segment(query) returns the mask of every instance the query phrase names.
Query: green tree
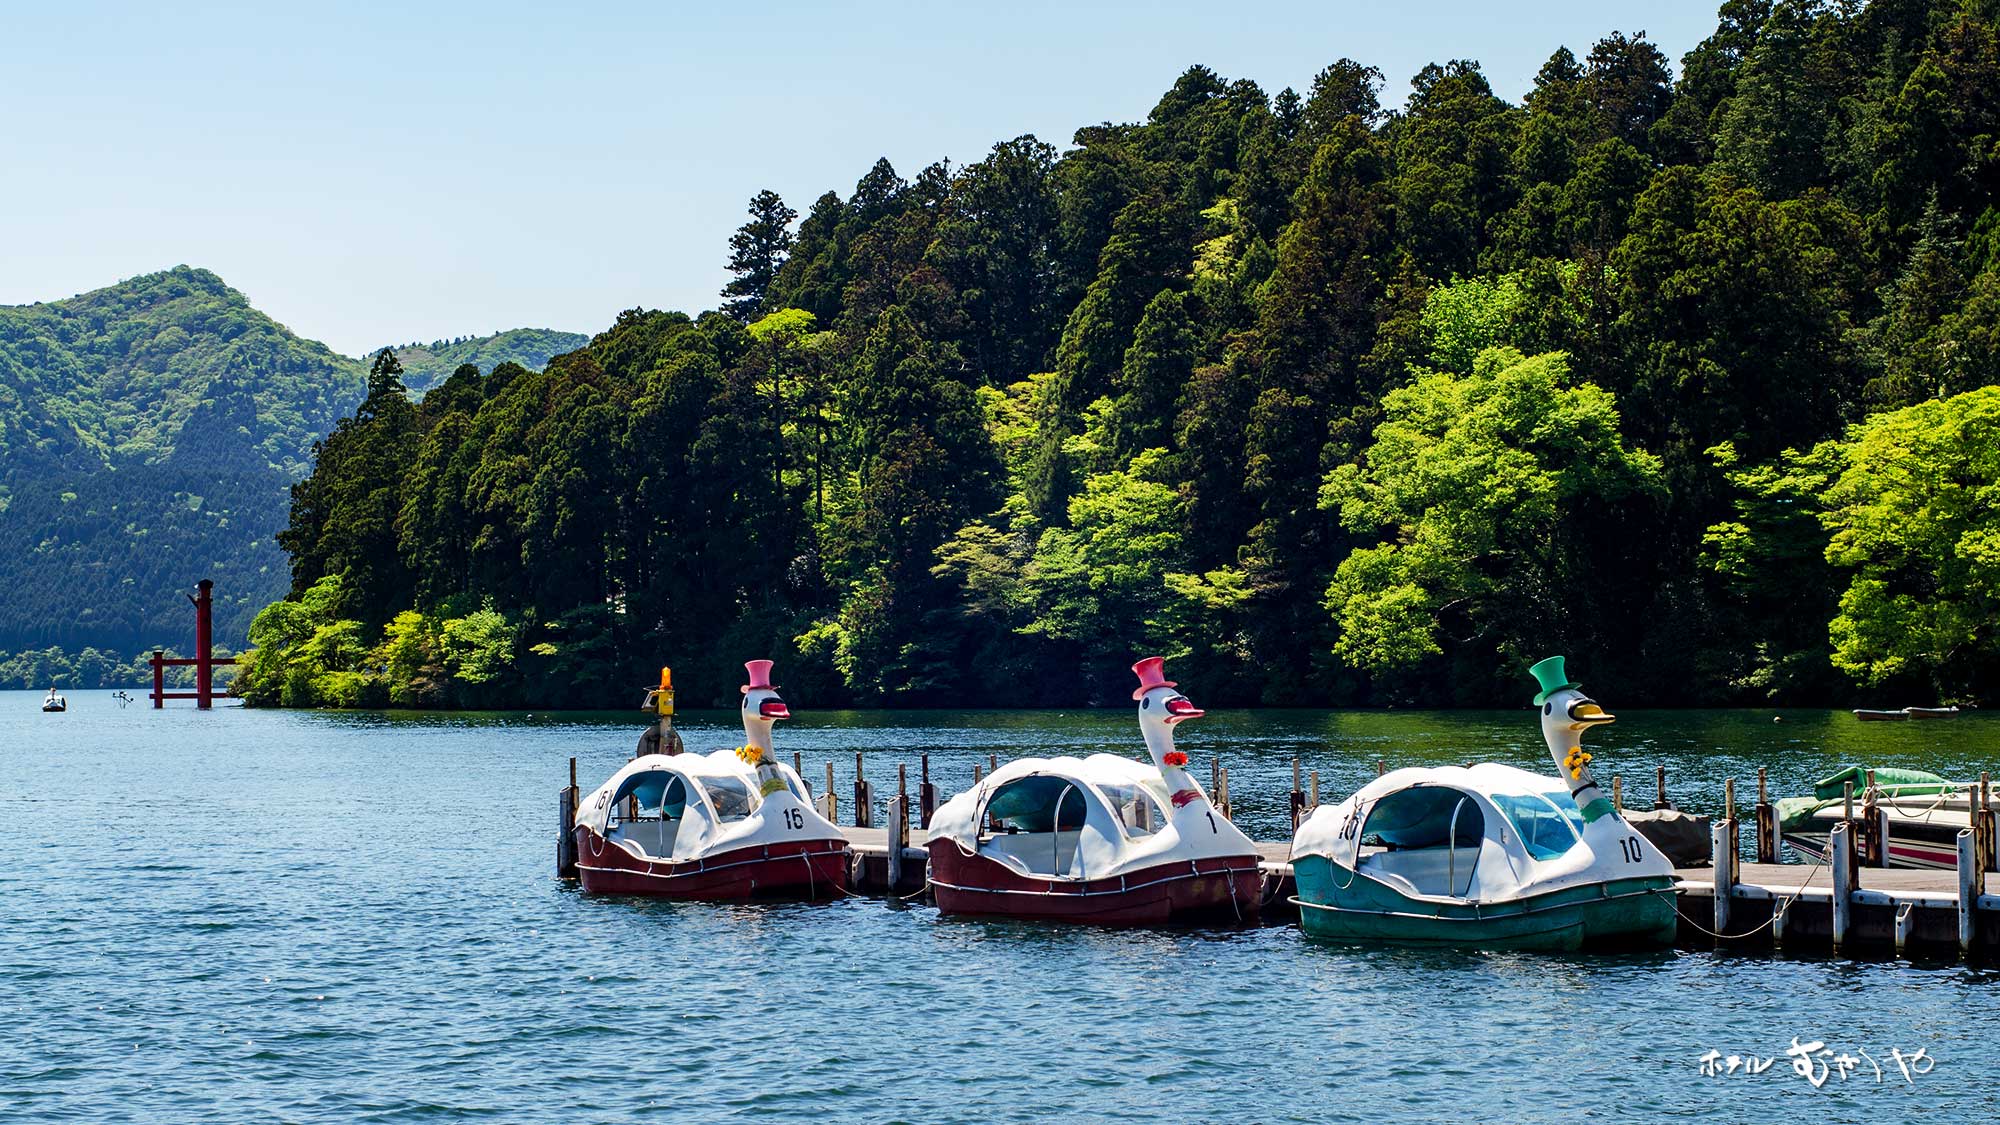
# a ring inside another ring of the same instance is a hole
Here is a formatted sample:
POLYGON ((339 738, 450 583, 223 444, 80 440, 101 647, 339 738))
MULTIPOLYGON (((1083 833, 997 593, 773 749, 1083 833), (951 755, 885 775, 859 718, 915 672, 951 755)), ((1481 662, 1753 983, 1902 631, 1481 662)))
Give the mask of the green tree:
MULTIPOLYGON (((1651 505, 1661 494, 1658 461, 1624 445, 1612 395, 1590 384, 1572 385, 1560 353, 1526 357, 1510 348, 1482 352, 1469 375, 1428 372, 1385 398, 1386 419, 1360 463, 1339 466, 1327 476, 1321 499, 1355 533, 1390 532, 1386 543, 1354 549, 1340 564, 1326 590, 1326 605, 1340 628, 1334 653, 1348 665, 1380 675, 1416 667, 1449 652, 1494 676, 1543 650, 1598 651, 1607 644, 1589 617, 1591 572, 1577 566, 1576 543, 1595 521, 1625 505, 1651 505)), ((1461 690, 1488 686, 1458 681, 1461 690)))
POLYGON ((785 205, 778 193, 763 189, 749 203, 750 219, 729 238, 730 255, 728 268, 733 277, 721 290, 729 314, 747 322, 765 311, 772 288, 794 244, 791 226, 798 213, 785 205))

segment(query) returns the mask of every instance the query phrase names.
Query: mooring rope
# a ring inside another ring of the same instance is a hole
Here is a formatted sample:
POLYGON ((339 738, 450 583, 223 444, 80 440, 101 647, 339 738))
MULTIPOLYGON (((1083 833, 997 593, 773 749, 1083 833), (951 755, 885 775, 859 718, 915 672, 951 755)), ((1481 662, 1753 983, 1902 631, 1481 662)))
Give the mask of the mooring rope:
POLYGON ((1827 863, 1815 861, 1808 865, 1808 874, 1806 880, 1788 896, 1774 902, 1771 916, 1757 926, 1737 934, 1722 934, 1708 928, 1691 918, 1680 908, 1680 894, 1676 889, 1654 890, 1653 894, 1672 896, 1677 917, 1692 927, 1713 938, 1724 940, 1754 936, 1765 928, 1772 926, 1781 914, 1800 898, 1805 890, 1809 887, 1816 872, 1828 866, 1827 863))

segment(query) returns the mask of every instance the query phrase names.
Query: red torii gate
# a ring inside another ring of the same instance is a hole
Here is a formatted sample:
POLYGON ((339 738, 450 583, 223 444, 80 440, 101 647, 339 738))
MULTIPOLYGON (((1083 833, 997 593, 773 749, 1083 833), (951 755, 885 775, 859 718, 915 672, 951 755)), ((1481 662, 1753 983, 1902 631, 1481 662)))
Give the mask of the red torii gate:
POLYGON ((234 666, 237 662, 234 657, 215 658, 212 653, 212 580, 204 579, 197 583, 198 595, 188 597, 196 610, 196 656, 192 658, 165 658, 163 650, 154 650, 152 654, 153 689, 151 695, 154 709, 160 709, 167 699, 195 699, 199 709, 211 709, 215 692, 213 686, 213 669, 219 666, 234 666), (193 666, 196 670, 196 690, 192 692, 166 692, 164 682, 164 669, 169 666, 193 666))

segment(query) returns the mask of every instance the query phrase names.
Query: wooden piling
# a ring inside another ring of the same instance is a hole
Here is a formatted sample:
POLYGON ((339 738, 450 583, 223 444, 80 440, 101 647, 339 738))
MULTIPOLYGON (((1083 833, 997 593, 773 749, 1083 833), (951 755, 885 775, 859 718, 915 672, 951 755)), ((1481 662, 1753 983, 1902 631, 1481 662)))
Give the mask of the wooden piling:
POLYGON ((1777 863, 1779 836, 1775 807, 1768 799, 1767 768, 1758 767, 1758 800, 1754 811, 1756 839, 1756 863, 1777 863))
POLYGON ((1225 767, 1220 769, 1220 799, 1216 802, 1219 813, 1226 819, 1233 819, 1230 800, 1229 787, 1229 770, 1225 767))
POLYGON ((1386 764, 1383 758, 1378 757, 1375 761, 1376 770, 1376 774, 1378 778, 1385 775, 1386 771, 1386 764))
POLYGON ((855 827, 872 827, 873 800, 872 787, 863 775, 863 753, 856 752, 856 776, 854 788, 855 812, 855 827))
POLYGON ((1851 914, 1851 901, 1855 871, 1855 851, 1851 826, 1844 821, 1832 827, 1829 838, 1829 847, 1832 863, 1831 912, 1832 942, 1835 954, 1842 954, 1847 944, 1851 914))
POLYGON ((830 822, 838 824, 838 805, 833 762, 827 761, 825 768, 826 782, 822 802, 821 815, 830 822))
POLYGON ((1622 795, 1622 776, 1614 774, 1612 778, 1612 800, 1614 811, 1622 814, 1623 810, 1622 795))
POLYGON ((1865 867, 1887 867, 1887 823, 1886 810, 1879 805, 1877 788, 1874 771, 1870 769, 1865 772, 1866 783, 1863 796, 1863 821, 1860 835, 1862 860, 1865 867))
POLYGON ((1976 936, 1977 902, 1984 892, 1985 876, 1985 865, 1979 854, 1977 835, 1972 829, 1959 831, 1956 839, 1957 852, 1958 895, 1956 904, 1957 936, 1961 954, 1970 956, 1976 936))
POLYGON ((1667 810, 1673 807, 1667 793, 1666 782, 1666 769, 1664 765, 1656 766, 1656 800, 1654 806, 1655 810, 1667 810))
POLYGON ((1735 866, 1731 860, 1729 822, 1726 817, 1711 824, 1711 857, 1713 876, 1713 929, 1719 940, 1728 933, 1735 872, 1735 866))
POLYGON ((1310 809, 1316 809, 1319 805, 1319 779, 1318 774, 1315 770, 1310 772, 1309 779, 1310 784, 1309 795, 1310 809))
POLYGON ((1996 850, 2000 848, 2000 840, 1996 839, 1996 824, 1995 811, 1992 806, 1991 775, 1983 772, 1980 776, 1977 808, 1972 819, 1979 869, 1982 873, 2000 868, 2000 855, 1996 855, 1996 850))
POLYGON ((579 792, 576 780, 576 760, 573 756, 569 761, 569 784, 559 792, 559 814, 557 850, 557 875, 559 879, 577 879, 577 851, 574 831, 575 817, 579 801, 579 792))
POLYGON ((1735 782, 1733 778, 1725 779, 1724 802, 1724 823, 1727 829, 1727 857, 1730 869, 1731 886, 1740 879, 1740 823, 1736 815, 1735 782))
POLYGON ((937 805, 937 796, 936 789, 930 779, 928 764, 928 753, 920 755, 920 778, 919 795, 920 827, 928 830, 937 805))
POLYGON ((1295 757, 1292 763, 1292 786, 1289 798, 1292 829, 1296 833, 1304 814, 1304 794, 1301 783, 1301 760, 1295 757))
POLYGON ((899 763, 897 795, 890 803, 888 812, 889 820, 887 836, 887 871, 888 883, 892 894, 898 892, 902 884, 904 852, 908 845, 908 801, 906 787, 906 765, 899 763))

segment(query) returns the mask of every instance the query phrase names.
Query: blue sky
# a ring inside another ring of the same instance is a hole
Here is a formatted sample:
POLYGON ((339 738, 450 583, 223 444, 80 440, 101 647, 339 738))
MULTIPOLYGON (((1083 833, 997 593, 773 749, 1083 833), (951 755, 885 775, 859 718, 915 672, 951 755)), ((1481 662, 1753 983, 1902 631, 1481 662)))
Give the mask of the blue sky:
POLYGON ((57 298, 183 262, 211 268, 292 329, 352 354, 380 344, 531 326, 597 331, 625 307, 710 308, 725 277, 726 240, 754 191, 770 186, 801 211, 829 187, 845 194, 878 155, 907 175, 939 157, 968 163, 997 141, 1030 132, 1062 147, 1079 124, 1140 119, 1180 72, 1194 62, 1277 89, 1305 86, 1323 64, 1345 55, 1382 68, 1394 103, 1426 61, 1478 58, 1498 92, 1517 100, 1556 45, 1582 54, 1605 32, 1644 30, 1675 61, 1713 28, 1715 4, 1598 2, 1460 3, 1017 3, 984 7, 902 3, 598 4, 33 4, 12 0, 0 7, 0 99, 8 121, 0 168, 0 305, 57 298))

